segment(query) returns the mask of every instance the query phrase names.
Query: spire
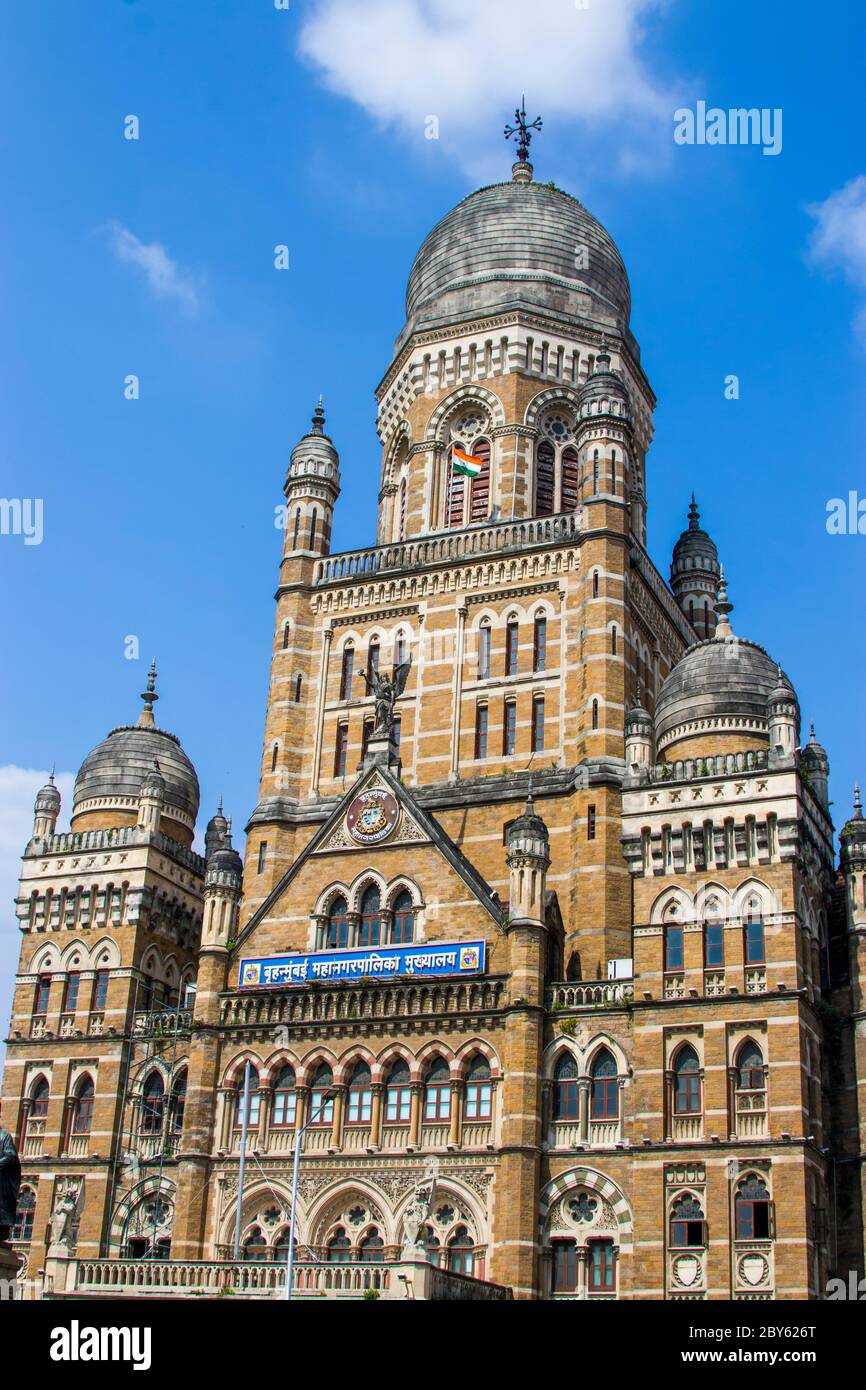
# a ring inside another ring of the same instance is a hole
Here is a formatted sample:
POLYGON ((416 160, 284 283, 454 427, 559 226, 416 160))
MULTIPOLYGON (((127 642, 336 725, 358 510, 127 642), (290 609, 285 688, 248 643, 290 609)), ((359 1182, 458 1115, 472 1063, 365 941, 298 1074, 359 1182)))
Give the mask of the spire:
POLYGON ((529 160, 529 148, 533 131, 540 131, 543 125, 541 118, 537 117, 531 122, 527 121, 525 107, 525 94, 522 94, 521 106, 515 109, 515 125, 506 125, 503 136, 508 140, 514 138, 517 144, 517 161, 512 168, 512 179, 518 183, 529 183, 532 179, 533 168, 529 160))
POLYGON ((323 402, 323 397, 320 393, 318 400, 312 419, 312 433, 319 435, 324 434, 325 416, 323 402))
POLYGON ((153 727, 155 723, 153 705, 159 698, 155 690, 155 684, 157 672, 154 658, 149 671, 146 691, 141 694, 144 705, 138 720, 138 727, 153 727))
POLYGON ((858 820, 863 820, 863 814, 860 795, 859 783, 855 783, 854 790, 854 812, 853 819, 858 820))
POLYGON ((692 492, 688 515, 688 522, 689 530, 699 530, 700 513, 697 506, 694 492, 692 492))
POLYGON ((715 634, 716 638, 729 638, 734 636, 728 616, 734 606, 728 599, 728 591, 724 568, 720 564, 720 572, 718 596, 715 606, 715 610, 718 620, 715 634))

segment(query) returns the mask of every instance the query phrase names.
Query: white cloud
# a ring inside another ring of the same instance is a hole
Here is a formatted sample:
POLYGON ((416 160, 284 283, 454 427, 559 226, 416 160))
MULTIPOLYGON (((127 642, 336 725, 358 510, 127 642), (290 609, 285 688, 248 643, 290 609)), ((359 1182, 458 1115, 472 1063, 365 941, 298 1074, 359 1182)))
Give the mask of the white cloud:
MULTIPOLYGON (((2 907, 0 934, 0 1039, 5 1038, 9 1021, 15 976, 17 971, 21 937, 13 905, 17 896, 21 857, 32 832, 34 803, 37 791, 48 779, 48 772, 7 765, 0 767, 0 903, 2 907)), ((55 780, 61 795, 67 824, 74 780, 74 773, 56 774, 55 780)))
POLYGON ((169 257, 163 245, 156 241, 148 243, 143 242, 126 227, 116 221, 112 221, 108 228, 114 253, 119 260, 133 265, 143 272, 150 287, 158 297, 177 300, 187 309, 193 311, 198 308, 200 285, 194 275, 169 257))
MULTIPOLYGON (((823 202, 811 205, 806 209, 816 223, 809 241, 808 255, 812 264, 824 270, 841 272, 845 280, 866 295, 866 175, 860 175, 829 195, 823 202)), ((855 325, 860 334, 866 337, 866 303, 855 316, 855 325)))
MULTIPOLYGON (((359 103, 377 122, 423 140, 425 118, 434 114, 440 121, 440 138, 468 171, 475 173, 501 139, 501 129, 525 90, 528 115, 540 113, 550 124, 584 119, 600 134, 625 125, 644 142, 670 133, 673 98, 648 70, 640 55, 644 21, 663 6, 659 0, 589 0, 586 8, 571 0, 370 0, 319 0, 300 31, 300 54, 318 68, 330 89, 359 103)), ((634 159, 621 144, 620 159, 634 159)))

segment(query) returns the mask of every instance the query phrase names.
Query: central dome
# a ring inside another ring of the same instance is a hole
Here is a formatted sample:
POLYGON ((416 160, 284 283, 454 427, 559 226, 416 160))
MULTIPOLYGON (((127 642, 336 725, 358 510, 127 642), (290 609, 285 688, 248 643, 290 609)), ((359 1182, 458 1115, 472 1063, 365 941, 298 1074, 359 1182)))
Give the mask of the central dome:
POLYGON ((515 307, 548 310, 560 316, 600 318, 626 331, 630 313, 630 289, 623 261, 609 233, 574 197, 550 185, 517 180, 481 188, 462 201, 435 226, 419 249, 410 273, 406 295, 407 323, 400 340, 401 344, 412 332, 515 307))

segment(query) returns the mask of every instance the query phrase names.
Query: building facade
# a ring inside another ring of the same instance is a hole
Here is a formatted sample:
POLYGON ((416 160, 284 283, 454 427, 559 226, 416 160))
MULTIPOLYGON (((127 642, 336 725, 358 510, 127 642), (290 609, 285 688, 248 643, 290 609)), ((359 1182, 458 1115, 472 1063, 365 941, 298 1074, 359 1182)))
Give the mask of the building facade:
POLYGON ((3 1088, 3 1121, 16 1132, 26 1171, 16 1241, 32 1272, 63 1250, 85 1265, 233 1261, 275 1268, 288 1254, 293 1147, 304 1129, 296 1230, 298 1291, 336 1269, 345 1291, 381 1286, 381 1272, 408 1250, 461 1277, 502 1286, 522 1299, 803 1299, 820 1297, 831 1274, 862 1268, 863 1030, 860 967, 866 963, 866 822, 857 803, 836 863, 825 750, 801 736, 798 696, 777 662, 733 627, 726 579, 694 499, 666 581, 647 552, 647 461, 655 400, 631 332, 629 277, 611 237, 574 197, 535 178, 523 150, 509 181, 473 192, 433 229, 415 258, 407 287, 407 319, 376 395, 383 454, 376 545, 335 555, 329 547, 341 465, 320 404, 289 462, 259 794, 240 860, 221 810, 208 822, 203 859, 192 851, 199 783, 176 738, 155 724, 153 672, 138 723, 112 732, 85 760, 75 785, 70 833, 55 833, 60 798, 51 783, 40 792, 17 899, 22 948, 3 1088))

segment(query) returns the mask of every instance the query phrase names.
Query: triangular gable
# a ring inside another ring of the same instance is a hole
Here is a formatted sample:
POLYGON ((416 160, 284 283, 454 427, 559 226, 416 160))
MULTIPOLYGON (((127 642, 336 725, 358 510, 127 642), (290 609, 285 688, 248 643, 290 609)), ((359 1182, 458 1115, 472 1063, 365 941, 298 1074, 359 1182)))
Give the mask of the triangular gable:
POLYGON ((428 843, 439 851, 498 925, 502 923, 502 906, 486 881, 431 815, 416 802, 409 791, 387 766, 377 764, 365 770, 255 912, 235 942, 234 954, 258 924, 266 919, 304 864, 315 855, 384 849, 395 845, 428 843), (357 843, 346 830, 348 814, 356 799, 366 792, 379 788, 392 796, 399 807, 399 821, 384 841, 365 845, 357 843))

